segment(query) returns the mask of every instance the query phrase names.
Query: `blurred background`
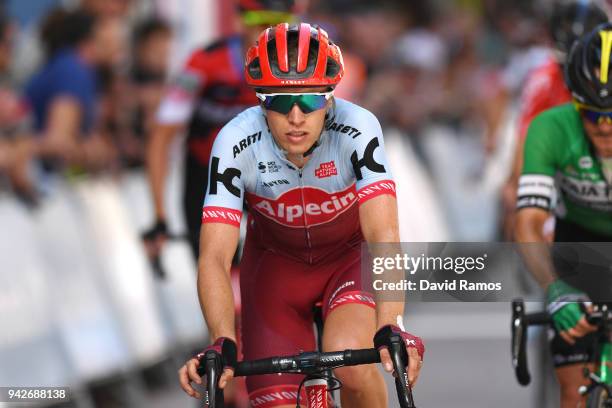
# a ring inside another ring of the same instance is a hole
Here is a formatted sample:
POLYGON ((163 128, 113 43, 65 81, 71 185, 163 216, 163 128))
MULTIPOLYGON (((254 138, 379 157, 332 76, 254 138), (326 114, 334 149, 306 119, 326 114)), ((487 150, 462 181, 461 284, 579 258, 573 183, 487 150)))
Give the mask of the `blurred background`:
MULTIPOLYGON (((187 241, 180 199, 183 190, 185 137, 175 138, 169 149, 168 181, 165 186, 167 228, 176 237, 165 244, 158 269, 150 263, 140 235, 156 221, 146 170, 146 151, 159 103, 194 51, 241 29, 231 0, 2 0, 0 10, 0 386, 70 385, 74 395, 69 407, 194 406, 194 402, 178 390, 175 372, 192 350, 206 345, 206 331, 197 300, 195 263, 187 241)), ((336 94, 372 110, 382 123, 388 157, 397 183, 402 241, 498 241, 505 240, 503 196, 518 139, 518 120, 523 90, 531 72, 555 58, 549 23, 557 0, 440 0, 418 1, 301 0, 302 20, 322 25, 343 50, 347 74, 336 94)), ((550 369, 528 389, 517 387, 511 372, 509 350, 509 304, 438 304, 413 306, 407 312, 408 327, 428 341, 428 361, 416 392, 417 403, 424 407, 555 407, 555 386, 550 369)), ((546 367, 546 348, 534 341, 532 355, 546 367)))

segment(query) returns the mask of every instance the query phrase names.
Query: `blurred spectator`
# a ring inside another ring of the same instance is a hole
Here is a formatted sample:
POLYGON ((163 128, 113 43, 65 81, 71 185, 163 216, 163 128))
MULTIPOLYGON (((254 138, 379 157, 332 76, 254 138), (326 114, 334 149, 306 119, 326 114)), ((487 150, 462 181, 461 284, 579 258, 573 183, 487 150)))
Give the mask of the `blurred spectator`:
POLYGON ((103 25, 95 16, 83 11, 67 11, 58 8, 49 14, 42 27, 41 34, 46 54, 46 62, 29 82, 26 88, 26 94, 34 115, 35 129, 40 135, 40 153, 43 158, 46 169, 75 165, 89 170, 100 169, 108 165, 114 156, 112 146, 96 132, 99 118, 98 89, 99 81, 96 70, 99 66, 112 63, 115 55, 106 38, 108 26, 103 25))
POLYGON ((126 17, 129 12, 134 0, 81 0, 81 8, 101 18, 115 18, 126 17))
POLYGON ((145 138, 151 130, 155 113, 163 92, 168 71, 168 66, 172 36, 172 30, 169 24, 163 20, 152 18, 140 22, 134 29, 132 35, 132 59, 128 77, 122 79, 122 84, 118 93, 122 101, 115 104, 121 111, 117 113, 123 123, 123 127, 116 129, 119 152, 123 163, 129 167, 140 167, 144 164, 145 138))
POLYGON ((26 105, 16 89, 12 78, 9 73, 11 67, 12 55, 13 26, 7 17, 0 13, 0 173, 6 174, 14 192, 28 203, 33 203, 35 198, 34 187, 30 175, 30 162, 33 155, 33 145, 31 137, 30 121, 26 105))

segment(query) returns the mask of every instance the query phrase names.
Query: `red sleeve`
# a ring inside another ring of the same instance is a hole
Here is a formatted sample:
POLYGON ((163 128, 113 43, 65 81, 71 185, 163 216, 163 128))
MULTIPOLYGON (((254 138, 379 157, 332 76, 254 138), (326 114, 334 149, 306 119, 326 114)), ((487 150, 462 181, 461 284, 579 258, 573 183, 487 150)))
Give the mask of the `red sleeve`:
POLYGON ((396 187, 394 181, 390 180, 382 180, 365 186, 361 188, 357 191, 358 200, 360 205, 373 198, 384 194, 388 194, 396 197, 396 187))
POLYGON ((521 141, 525 139, 529 125, 535 116, 547 109, 552 107, 549 96, 551 89, 551 79, 547 74, 547 70, 537 70, 528 78, 521 96, 521 104, 518 122, 518 135, 521 141))

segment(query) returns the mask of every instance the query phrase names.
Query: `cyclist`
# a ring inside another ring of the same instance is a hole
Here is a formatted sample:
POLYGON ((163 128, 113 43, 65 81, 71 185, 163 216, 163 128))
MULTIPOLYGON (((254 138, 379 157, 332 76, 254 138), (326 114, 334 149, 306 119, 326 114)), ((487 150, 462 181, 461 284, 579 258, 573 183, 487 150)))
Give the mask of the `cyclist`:
POLYGON ((518 139, 511 174, 504 188, 504 205, 505 213, 504 228, 506 237, 511 239, 514 222, 516 203, 516 193, 523 162, 523 146, 529 124, 538 113, 558 105, 571 101, 571 95, 565 84, 563 74, 563 65, 573 42, 582 35, 589 32, 598 25, 608 21, 606 14, 596 5, 591 2, 579 1, 570 1, 555 6, 549 22, 550 34, 554 44, 554 54, 531 72, 526 80, 520 99, 520 108, 517 122, 518 130, 518 139))
MULTIPOLYGON (((247 53, 245 71, 248 85, 254 87, 261 104, 241 113, 224 127, 214 143, 210 165, 211 176, 203 209, 198 285, 200 301, 214 344, 209 348, 221 352, 227 368, 220 381, 221 388, 231 379, 232 367, 236 360, 233 303, 229 277, 230 263, 238 241, 243 197, 249 205, 248 230, 241 265, 242 338, 244 357, 248 360, 315 349, 312 307, 322 300, 325 323, 322 342, 324 351, 376 347, 380 349, 385 369, 392 369, 386 346, 392 333, 401 334, 406 341, 410 364, 408 369, 410 382, 416 381, 424 348, 420 339, 395 326, 403 311, 403 302, 375 302, 360 276, 360 242, 395 242, 399 240, 395 189, 385 157, 381 129, 375 115, 347 101, 333 98, 333 89, 342 77, 344 69, 340 49, 330 41, 324 30, 308 24, 291 25, 284 23, 265 30, 247 53)), ((337 369, 335 374, 342 383, 341 397, 343 405, 351 407, 387 407, 386 390, 382 377, 374 365, 337 369)), ((269 375, 246 378, 251 404, 258 407, 295 407, 297 391, 302 378, 298 375, 269 375)), ((179 370, 180 384, 189 395, 199 397, 189 382, 202 382, 196 371, 198 360, 194 357, 179 370)))
MULTIPOLYGON (((542 228, 550 213, 554 212, 556 223, 554 238, 556 242, 587 242, 612 241, 612 196, 610 192, 612 181, 612 87, 609 76, 612 47, 612 24, 605 23, 575 42, 568 56, 565 68, 566 83, 572 94, 573 102, 550 109, 537 116, 529 127, 524 149, 524 163, 518 189, 516 236, 518 242, 546 242, 542 228), (561 202, 555 206, 557 193, 561 202)), ((531 252, 531 260, 527 260, 528 265, 546 290, 548 311, 552 314, 556 335, 550 343, 562 394, 562 407, 575 407, 581 400, 578 390, 579 385, 587 381, 583 376, 581 368, 595 358, 590 351, 589 333, 596 329, 586 322, 581 302, 588 300, 587 294, 555 276, 553 264, 546 245, 535 248, 533 245, 525 249, 531 252)))
POLYGON ((147 167, 154 203, 156 222, 146 235, 147 248, 151 256, 158 256, 167 235, 164 191, 170 142, 187 126, 186 158, 185 156, 183 207, 191 247, 196 258, 199 250, 198 244, 201 221, 201 208, 208 178, 208 165, 213 142, 221 127, 237 114, 246 108, 257 104, 257 99, 245 82, 242 70, 243 49, 255 41, 259 33, 267 26, 286 21, 293 21, 296 8, 293 0, 236 0, 243 33, 223 38, 192 53, 181 72, 166 93, 160 105, 147 148, 147 167))

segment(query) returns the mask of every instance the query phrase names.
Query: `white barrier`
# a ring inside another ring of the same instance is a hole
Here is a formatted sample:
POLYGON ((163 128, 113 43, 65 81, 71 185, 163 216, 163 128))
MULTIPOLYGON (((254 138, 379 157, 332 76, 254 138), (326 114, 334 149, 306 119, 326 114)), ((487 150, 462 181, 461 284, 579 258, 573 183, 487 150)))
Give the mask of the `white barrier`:
POLYGON ((133 362, 113 308, 104 290, 104 280, 100 260, 94 249, 81 202, 70 187, 61 182, 57 182, 51 195, 46 198, 36 215, 37 234, 50 279, 49 292, 53 295, 52 303, 57 329, 78 379, 88 380, 100 378, 123 369, 133 362))
MULTIPOLYGON (((162 255, 162 265, 167 275, 165 279, 157 282, 156 287, 164 314, 165 324, 173 339, 181 344, 192 344, 200 342, 207 337, 206 328, 197 298, 196 277, 196 267, 190 247, 186 241, 171 241, 165 245, 162 255)), ((143 172, 133 172, 124 176, 121 182, 121 188, 125 207, 130 215, 130 220, 135 230, 142 231, 149 227, 154 218, 149 188, 146 177, 143 172)), ((168 205, 169 226, 173 233, 179 233, 182 224, 179 220, 182 216, 180 208, 178 204, 180 192, 180 173, 175 165, 170 175, 166 198, 168 205)))
POLYGON ((164 332, 155 295, 152 275, 139 236, 130 221, 129 214, 126 210, 117 183, 110 179, 100 178, 77 184, 75 188, 84 210, 83 214, 90 228, 89 233, 99 257, 98 261, 102 268, 104 287, 116 310, 117 316, 127 340, 131 354, 139 365, 146 365, 156 362, 164 356, 169 347, 168 340, 164 332))
POLYGON ((73 380, 74 375, 60 339, 54 330, 52 301, 54 288, 47 274, 46 266, 39 251, 39 242, 31 213, 12 197, 5 195, 0 197, 0 286, 0 360, 0 386, 65 385, 73 380))
POLYGON ((435 189, 431 178, 424 168, 408 141, 406 136, 396 129, 385 129, 385 150, 396 184, 400 232, 400 238, 402 242, 423 242, 446 241, 450 238, 445 216, 439 204, 440 201, 435 189))

